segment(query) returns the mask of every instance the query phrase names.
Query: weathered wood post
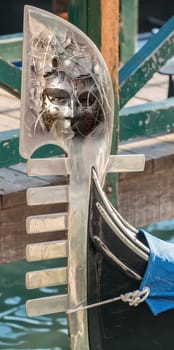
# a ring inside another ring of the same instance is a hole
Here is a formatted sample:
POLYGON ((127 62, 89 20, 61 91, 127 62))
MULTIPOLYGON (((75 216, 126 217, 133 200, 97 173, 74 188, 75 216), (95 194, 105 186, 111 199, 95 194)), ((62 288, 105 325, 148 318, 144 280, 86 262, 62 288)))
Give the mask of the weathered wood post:
MULTIPOLYGON (((119 0, 112 0, 108 1, 102 0, 94 0, 96 1, 88 0, 81 1, 79 0, 69 0, 68 5, 69 21, 74 24, 87 34, 99 48, 105 60, 109 70, 112 79, 114 91, 115 99, 115 110, 114 127, 112 143, 112 154, 116 154, 117 150, 119 130, 118 111, 118 59, 118 47, 119 25, 119 0)), ((111 201, 114 202, 116 201, 116 175, 111 173, 107 178, 105 189, 111 201)))

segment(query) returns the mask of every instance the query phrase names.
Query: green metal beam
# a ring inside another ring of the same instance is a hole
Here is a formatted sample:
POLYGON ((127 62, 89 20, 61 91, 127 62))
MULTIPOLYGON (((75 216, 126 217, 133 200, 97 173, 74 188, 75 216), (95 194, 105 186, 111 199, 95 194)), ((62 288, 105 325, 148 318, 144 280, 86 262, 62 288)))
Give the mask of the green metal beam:
MULTIPOLYGON (((21 157, 19 153, 19 129, 15 129, 8 131, 4 132, 0 132, 0 169, 1 167, 5 167, 22 162, 26 162, 26 160, 21 157)), ((62 155, 63 153, 61 149, 55 145, 48 144, 50 145, 45 145, 41 147, 34 153, 32 157, 35 158, 41 158, 55 156, 62 155)))
POLYGON ((100 30, 100 22, 101 18, 100 13, 100 0, 82 0, 84 1, 78 0, 69 0, 68 3, 68 13, 69 21, 73 24, 75 25, 89 36, 94 43, 100 48, 100 42, 101 44, 100 35, 101 35, 100 30))
POLYGON ((68 0, 68 18, 71 23, 75 25, 84 32, 87 33, 88 14, 88 9, 87 11, 88 5, 88 1, 86 0, 80 1, 82 0, 68 0))
POLYGON ((87 34, 96 45, 100 50, 101 44, 101 17, 100 0, 88 0, 88 13, 87 30, 87 34))
POLYGON ((151 102, 144 104, 136 106, 124 108, 120 111, 120 141, 128 140, 129 138, 140 137, 148 137, 157 134, 163 133, 167 133, 174 130, 174 97, 165 100, 157 102, 151 102))
POLYGON ((120 52, 120 62, 125 64, 133 55, 135 52, 136 48, 138 17, 138 0, 120 0, 120 42, 119 46, 120 52))
POLYGON ((152 77, 154 73, 158 71, 160 67, 164 65, 168 59, 174 56, 174 16, 160 29, 160 31, 156 34, 123 66, 120 70, 119 74, 120 94, 120 108, 122 108, 152 77))
POLYGON ((11 64, 4 60, 0 57, 0 86, 4 89, 8 91, 14 95, 18 97, 20 97, 21 85, 21 70, 17 67, 12 64, 11 64))
POLYGON ((19 131, 17 128, 16 130, 12 130, 7 132, 1 132, 0 135, 0 167, 6 167, 20 162, 23 161, 23 160, 19 154, 19 131))
POLYGON ((22 59, 22 53, 23 37, 22 33, 18 33, 16 34, 6 35, 0 36, 0 57, 5 60, 11 62, 17 61, 21 61, 22 59))

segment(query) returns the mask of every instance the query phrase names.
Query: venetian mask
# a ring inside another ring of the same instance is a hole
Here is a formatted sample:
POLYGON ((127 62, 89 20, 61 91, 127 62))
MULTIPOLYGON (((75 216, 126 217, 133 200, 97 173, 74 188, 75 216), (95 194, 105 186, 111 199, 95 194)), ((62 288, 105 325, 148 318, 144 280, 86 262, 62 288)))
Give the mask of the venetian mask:
POLYGON ((101 106, 101 99, 95 82, 92 76, 88 75, 81 75, 75 78, 72 78, 62 71, 59 71, 58 66, 50 71, 46 72, 44 76, 45 80, 45 88, 43 91, 43 104, 42 117, 45 127, 49 131, 53 128, 58 128, 67 135, 73 133, 74 136, 80 136, 84 137, 92 133, 99 122, 103 120, 103 116, 101 106))
MULTIPOLYGON (((25 20, 25 34, 24 43, 22 104, 21 110, 22 118, 21 126, 22 130, 22 154, 32 154, 33 150, 37 149, 39 145, 59 143, 60 147, 66 151, 74 141, 85 143, 99 139, 103 140, 103 135, 109 130, 110 137, 112 137, 113 99, 113 95, 112 86, 109 75, 101 54, 87 36, 69 23, 62 20, 56 16, 31 7, 26 13, 25 20)), ((110 144, 109 138, 107 143, 110 144)))

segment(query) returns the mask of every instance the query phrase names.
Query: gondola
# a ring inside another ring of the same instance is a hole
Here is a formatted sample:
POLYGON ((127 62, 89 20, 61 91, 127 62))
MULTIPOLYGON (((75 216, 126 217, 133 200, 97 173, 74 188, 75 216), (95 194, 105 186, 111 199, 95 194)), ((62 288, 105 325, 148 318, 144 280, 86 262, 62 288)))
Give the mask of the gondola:
MULTIPOLYGON (((38 271, 27 275, 28 289, 49 285, 67 285, 67 294, 27 301, 27 316, 32 316, 64 311, 67 313, 71 350, 120 350, 151 349, 156 350, 171 348, 171 339, 174 315, 174 252, 173 245, 159 240, 142 230, 136 229, 125 220, 109 201, 103 189, 107 173, 119 171, 118 156, 110 156, 113 126, 114 108, 114 97, 111 79, 102 56, 90 39, 76 27, 52 14, 31 6, 26 6, 24 13, 24 39, 21 108, 20 154, 28 160, 28 175, 66 175, 67 180, 66 186, 54 187, 52 192, 50 188, 32 189, 28 193, 28 202, 31 206, 47 203, 69 202, 68 213, 35 216, 27 218, 27 230, 28 234, 50 231, 67 231, 67 240, 27 246, 27 261, 41 260, 52 258, 66 257, 68 262, 66 267, 52 271, 38 271), (64 155, 46 159, 32 158, 33 153, 42 146, 50 143, 59 146, 63 151, 64 155)), ((129 169, 131 158, 129 157, 129 169)))
MULTIPOLYGON (((88 303, 89 307, 88 312, 88 321, 90 345, 90 349, 130 350, 137 349, 162 349, 169 348, 173 345, 172 334, 174 310, 169 310, 161 313, 155 317, 144 300, 137 306, 134 302, 134 293, 131 291, 139 291, 141 283, 144 277, 147 267, 150 253, 150 249, 143 230, 137 230, 124 220, 118 212, 114 209, 100 186, 95 170, 93 169, 91 185, 89 220, 88 251, 88 303), (127 301, 116 298, 127 294, 128 298, 127 301), (102 305, 102 301, 110 301, 110 302, 102 305)), ((174 250, 172 244, 168 244, 167 248, 164 244, 164 257, 166 248, 170 249, 172 255, 174 255, 174 250)), ((170 304, 170 297, 167 297, 167 280, 166 283, 166 293, 161 298, 168 298, 170 304)), ((140 299, 145 296, 146 290, 144 294, 135 294, 135 298, 139 295, 140 299)), ((160 286, 155 296, 160 299, 160 286)), ((170 273, 170 269, 166 275, 166 280, 170 273)), ((160 280, 155 281, 160 284, 160 280)), ((160 240, 155 239, 156 243, 160 240)), ((146 296, 148 299, 148 290, 146 296)))

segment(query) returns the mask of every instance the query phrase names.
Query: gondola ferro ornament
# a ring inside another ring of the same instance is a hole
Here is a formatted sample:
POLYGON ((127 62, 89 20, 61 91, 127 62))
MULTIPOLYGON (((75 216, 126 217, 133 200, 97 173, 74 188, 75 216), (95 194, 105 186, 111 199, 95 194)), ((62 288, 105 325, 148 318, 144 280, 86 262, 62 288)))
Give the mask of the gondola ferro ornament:
MULTIPOLYGON (((26 276, 26 285, 29 289, 55 285, 67 285, 67 294, 61 294, 39 299, 28 300, 26 307, 28 316, 32 316, 62 312, 67 312, 71 350, 103 350, 122 349, 126 338, 123 334, 124 329, 131 338, 139 324, 135 321, 143 314, 148 331, 141 332, 144 337, 150 332, 149 323, 154 317, 144 302, 151 294, 147 276, 144 284, 144 277, 149 260, 151 244, 147 234, 139 231, 126 222, 108 200, 102 188, 107 172, 139 171, 144 169, 144 155, 119 156, 110 154, 113 128, 114 108, 114 98, 112 84, 106 65, 100 53, 92 41, 76 27, 56 16, 43 10, 25 5, 24 16, 24 36, 21 105, 20 154, 28 160, 27 171, 29 176, 69 175, 69 185, 31 188, 27 191, 27 205, 42 205, 52 203, 69 203, 68 212, 38 215, 27 217, 26 228, 28 234, 47 232, 67 231, 67 239, 63 240, 33 244, 27 244, 26 257, 29 262, 64 257, 68 258, 67 266, 61 268, 29 272, 26 276), (64 156, 39 159, 32 157, 33 153, 42 146, 47 144, 54 144, 62 149, 64 156), (130 328, 133 333, 129 334, 130 328)), ((126 349, 133 349, 134 339, 126 349)))

